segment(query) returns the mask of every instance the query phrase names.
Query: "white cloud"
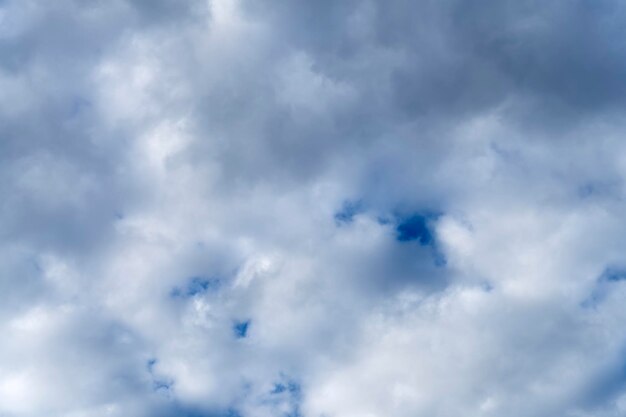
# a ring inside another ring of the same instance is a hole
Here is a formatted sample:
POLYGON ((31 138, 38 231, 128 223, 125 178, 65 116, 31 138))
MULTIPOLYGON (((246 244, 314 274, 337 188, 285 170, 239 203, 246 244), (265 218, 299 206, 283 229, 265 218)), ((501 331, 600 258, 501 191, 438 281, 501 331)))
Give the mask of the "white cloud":
POLYGON ((0 138, 0 331, 0 415, 8 417, 148 416, 337 417, 420 416, 619 416, 625 409, 624 339, 624 193, 623 96, 622 9, 611 0, 598 5, 560 1, 548 6, 527 2, 325 2, 173 1, 62 1, 57 3, 8 1, 0 4, 0 51, 0 138), (579 38, 580 27, 590 28, 586 39, 579 38))

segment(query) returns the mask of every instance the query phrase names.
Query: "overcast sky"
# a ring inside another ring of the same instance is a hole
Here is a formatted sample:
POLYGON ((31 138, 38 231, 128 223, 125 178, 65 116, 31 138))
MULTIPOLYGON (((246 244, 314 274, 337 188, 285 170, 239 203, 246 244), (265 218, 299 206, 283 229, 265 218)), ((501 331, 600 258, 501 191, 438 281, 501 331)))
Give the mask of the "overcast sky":
POLYGON ((626 2, 611 0, 0 0, 0 417, 621 417, 626 415, 626 2))

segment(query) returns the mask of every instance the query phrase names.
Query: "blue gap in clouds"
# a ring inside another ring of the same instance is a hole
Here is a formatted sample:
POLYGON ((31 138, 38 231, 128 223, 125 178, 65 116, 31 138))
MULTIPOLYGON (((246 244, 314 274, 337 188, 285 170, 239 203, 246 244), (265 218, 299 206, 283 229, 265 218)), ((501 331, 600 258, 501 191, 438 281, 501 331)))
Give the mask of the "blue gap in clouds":
POLYGON ((294 396, 299 396, 301 388, 299 384, 291 380, 288 381, 275 383, 273 389, 269 392, 272 394, 280 394, 286 392, 294 396))
POLYGON ((236 338, 239 339, 247 337, 248 330, 251 322, 251 320, 248 320, 244 321, 236 321, 233 326, 233 331, 236 338))
POLYGON ((615 285, 617 282, 626 281, 626 268, 622 268, 613 266, 608 266, 602 273, 597 280, 596 284, 588 298, 581 303, 582 308, 594 308, 604 301, 604 300, 611 289, 611 284, 615 285))
POLYGON ((397 240, 401 242, 417 241, 423 246, 433 245, 434 237, 430 228, 430 223, 438 217, 437 215, 427 214, 415 213, 410 216, 398 219, 398 222, 396 228, 397 240))
POLYGON ((216 291, 220 286, 220 280, 216 278, 206 278, 199 276, 195 276, 190 278, 186 284, 182 287, 176 287, 169 293, 173 298, 180 297, 191 297, 205 293, 209 291, 216 291))
POLYGON ((602 279, 611 282, 616 282, 626 280, 626 269, 612 267, 608 267, 603 273, 600 279, 602 279))
POLYGON ((146 364, 148 372, 149 372, 152 378, 152 385, 153 391, 157 392, 161 391, 162 392, 169 392, 172 388, 174 381, 170 379, 166 380, 158 377, 155 375, 154 368, 158 361, 154 357, 153 359, 148 360, 146 364))
MULTIPOLYGON (((412 242, 416 242, 421 246, 428 247, 431 249, 434 263, 437 267, 444 267, 447 263, 445 257, 437 246, 435 237, 432 230, 432 225, 440 216, 440 214, 426 211, 427 212, 415 212, 409 215, 402 216, 398 215, 395 216, 396 232, 396 240, 402 243, 412 242)), ((390 222, 387 220, 381 225, 390 222)))
POLYGON ((288 404, 288 411, 282 414, 285 417, 301 417, 300 405, 302 396, 300 384, 289 378, 283 378, 283 380, 275 383, 270 393, 270 398, 273 398, 272 402, 276 404, 288 404))
POLYGON ((334 216, 335 221, 337 225, 348 224, 352 222, 355 215, 361 213, 364 209, 364 205, 361 200, 355 201, 348 201, 350 200, 344 202, 342 207, 334 216))

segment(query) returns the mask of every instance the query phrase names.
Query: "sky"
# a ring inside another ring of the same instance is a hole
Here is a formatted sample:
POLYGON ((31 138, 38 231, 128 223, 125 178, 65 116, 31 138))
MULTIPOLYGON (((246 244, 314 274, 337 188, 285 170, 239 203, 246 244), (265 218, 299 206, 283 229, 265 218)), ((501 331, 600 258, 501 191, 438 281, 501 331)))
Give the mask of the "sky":
POLYGON ((626 3, 613 0, 0 0, 0 417, 620 417, 626 415, 626 3))

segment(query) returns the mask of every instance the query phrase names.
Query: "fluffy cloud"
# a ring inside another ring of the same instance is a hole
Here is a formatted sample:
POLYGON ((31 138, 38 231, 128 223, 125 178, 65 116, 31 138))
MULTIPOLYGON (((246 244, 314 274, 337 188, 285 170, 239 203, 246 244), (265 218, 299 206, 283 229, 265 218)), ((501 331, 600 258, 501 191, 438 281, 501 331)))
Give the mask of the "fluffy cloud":
POLYGON ((626 61, 623 47, 625 10, 617 1, 439 1, 271 1, 0 0, 0 296, 0 416, 314 417, 451 416, 620 416, 626 413, 626 308, 626 225, 623 214, 626 145, 622 139, 626 61))

